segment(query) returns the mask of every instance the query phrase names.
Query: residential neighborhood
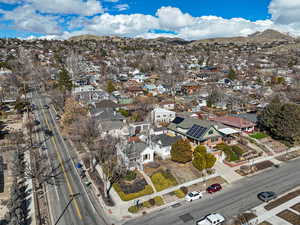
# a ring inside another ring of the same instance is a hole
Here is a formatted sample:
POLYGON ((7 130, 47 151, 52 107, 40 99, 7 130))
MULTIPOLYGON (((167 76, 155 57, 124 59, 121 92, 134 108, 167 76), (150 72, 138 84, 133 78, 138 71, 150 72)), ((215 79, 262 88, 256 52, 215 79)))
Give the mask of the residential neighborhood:
MULTIPOLYGON (((299 39, 273 30, 266 30, 244 38, 241 42, 233 42, 220 39, 189 41, 166 38, 149 39, 114 37, 90 38, 78 36, 63 41, 40 39, 27 40, 8 38, 0 38, 0 136, 0 179, 0 214, 1 224, 85 224, 153 224, 145 222, 164 210, 173 215, 176 211, 179 224, 191 223, 204 224, 203 221, 224 218, 218 214, 212 214, 208 217, 196 217, 192 208, 219 198, 219 212, 225 214, 227 224, 300 224, 299 197, 300 184, 299 173, 291 171, 299 171, 300 145, 300 73, 299 39), (268 192, 272 199, 265 201, 257 198, 258 192, 268 192), (230 210, 220 207, 230 200, 225 195, 234 199, 230 210), (247 204, 247 192, 241 193, 244 187, 252 197, 247 204)), ((155 224, 176 224, 152 220, 155 224)))

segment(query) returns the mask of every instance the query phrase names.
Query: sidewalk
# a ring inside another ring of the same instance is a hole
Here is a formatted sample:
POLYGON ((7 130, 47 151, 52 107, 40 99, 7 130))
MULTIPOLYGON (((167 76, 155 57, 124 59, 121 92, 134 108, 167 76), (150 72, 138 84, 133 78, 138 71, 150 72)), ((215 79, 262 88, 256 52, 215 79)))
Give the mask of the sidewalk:
MULTIPOLYGON (((254 219, 251 221, 256 223, 254 224, 258 224, 264 221, 266 221, 270 222, 274 225, 283 225, 287 224, 288 225, 292 225, 279 217, 278 217, 275 215, 286 209, 288 209, 294 212, 300 216, 298 212, 290 208, 291 207, 296 204, 300 202, 300 196, 297 196, 297 197, 289 201, 278 206, 271 210, 267 210, 263 207, 269 203, 264 203, 258 206, 253 209, 254 212, 257 216, 258 217, 254 219)), ((286 193, 282 195, 286 195, 288 193, 286 193)))
POLYGON ((232 183, 243 178, 243 177, 234 171, 235 169, 236 171, 236 167, 231 167, 224 164, 218 161, 217 161, 214 167, 216 169, 217 173, 222 174, 221 176, 226 180, 227 180, 228 183, 232 183))

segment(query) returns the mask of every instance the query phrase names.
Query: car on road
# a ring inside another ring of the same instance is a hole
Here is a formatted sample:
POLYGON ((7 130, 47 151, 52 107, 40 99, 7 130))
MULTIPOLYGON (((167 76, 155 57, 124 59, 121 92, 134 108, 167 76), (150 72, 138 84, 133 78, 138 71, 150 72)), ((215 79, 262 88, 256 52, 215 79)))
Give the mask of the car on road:
POLYGON ((225 221, 225 217, 220 214, 216 213, 213 213, 209 214, 200 219, 201 220, 196 221, 196 225, 220 225, 224 223, 225 221))
POLYGON ((220 184, 216 183, 211 185, 207 188, 207 192, 210 193, 218 192, 218 191, 222 190, 222 186, 220 184))
POLYGON ((268 202, 277 198, 277 196, 275 192, 269 191, 265 191, 267 192, 260 192, 257 196, 260 200, 264 202, 268 202))
POLYGON ((45 104, 44 107, 45 109, 49 109, 50 108, 49 105, 45 104))
POLYGON ((62 119, 61 118, 61 116, 60 115, 56 115, 55 119, 58 120, 62 119))
POLYGON ((203 195, 202 193, 197 191, 194 191, 189 193, 185 196, 185 200, 190 202, 194 200, 200 199, 204 196, 203 195))
POLYGON ((35 120, 33 121, 36 126, 40 124, 40 121, 39 120, 35 120))

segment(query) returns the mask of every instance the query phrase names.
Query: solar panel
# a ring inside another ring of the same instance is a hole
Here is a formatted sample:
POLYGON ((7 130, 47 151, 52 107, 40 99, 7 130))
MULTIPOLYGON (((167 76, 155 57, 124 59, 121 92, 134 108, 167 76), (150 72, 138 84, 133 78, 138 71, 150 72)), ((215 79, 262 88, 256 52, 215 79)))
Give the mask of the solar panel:
POLYGON ((184 119, 185 118, 177 117, 171 122, 177 124, 181 123, 184 119))
POLYGON ((207 128, 199 126, 200 125, 195 125, 195 124, 188 130, 187 135, 195 138, 200 138, 207 130, 207 128))

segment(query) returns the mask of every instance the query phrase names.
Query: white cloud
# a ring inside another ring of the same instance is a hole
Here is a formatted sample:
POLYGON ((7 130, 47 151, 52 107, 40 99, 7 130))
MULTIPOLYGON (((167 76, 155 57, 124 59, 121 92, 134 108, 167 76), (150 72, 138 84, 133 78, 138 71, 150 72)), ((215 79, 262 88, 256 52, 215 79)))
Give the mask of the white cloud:
POLYGON ((89 24, 84 27, 83 32, 100 35, 110 35, 131 36, 135 36, 147 32, 152 29, 156 29, 159 28, 158 20, 154 17, 149 15, 137 14, 126 15, 122 14, 116 15, 111 15, 107 13, 97 16, 90 20, 89 24))
POLYGON ((124 11, 129 9, 129 5, 127 4, 119 4, 114 7, 115 8, 119 11, 124 11))
POLYGON ((299 29, 300 27, 300 1, 298 0, 272 0, 269 6, 269 12, 272 16, 272 20, 277 23, 280 24, 291 24, 295 23, 299 24, 299 29))
POLYGON ((120 1, 118 0, 103 0, 106 2, 112 2, 115 3, 120 1))
POLYGON ((100 2, 96 0, 88 0, 86 1, 80 0, 32 0, 26 0, 33 5, 32 6, 32 7, 41 12, 49 13, 68 14, 74 14, 86 16, 91 16, 103 12, 103 10, 102 6, 100 2))
POLYGON ((195 21, 195 19, 190 15, 186 13, 182 13, 182 11, 180 9, 172 7, 161 7, 161 8, 157 10, 156 15, 159 19, 159 22, 162 29, 172 30, 176 30, 180 28, 192 25, 195 21))
POLYGON ((33 32, 45 34, 59 34, 60 32, 60 27, 59 27, 57 22, 56 21, 57 17, 51 16, 43 16, 36 13, 34 9, 31 6, 27 5, 23 5, 25 6, 18 7, 11 11, 7 11, 1 10, 0 13, 3 14, 2 20, 6 20, 11 21, 13 22, 13 26, 17 29, 33 32))

